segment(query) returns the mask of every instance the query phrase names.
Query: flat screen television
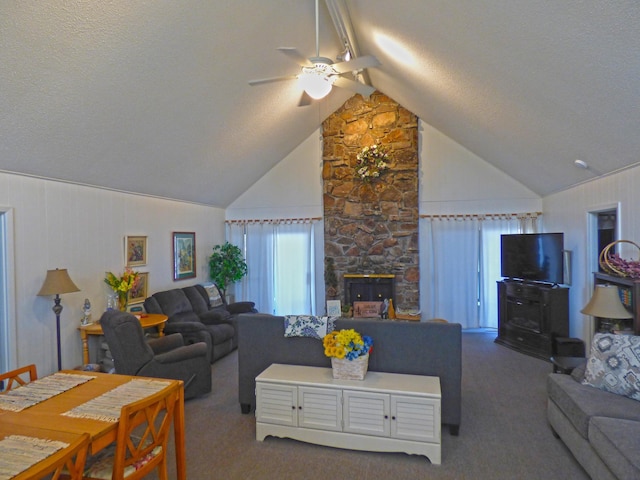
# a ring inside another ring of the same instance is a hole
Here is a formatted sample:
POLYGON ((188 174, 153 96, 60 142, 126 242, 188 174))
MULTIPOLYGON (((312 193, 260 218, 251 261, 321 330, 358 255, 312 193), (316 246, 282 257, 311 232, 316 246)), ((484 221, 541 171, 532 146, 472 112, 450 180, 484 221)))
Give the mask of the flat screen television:
POLYGON ((501 235, 501 275, 507 278, 527 281, 557 284, 564 283, 563 272, 564 233, 539 233, 537 234, 509 234, 501 235))

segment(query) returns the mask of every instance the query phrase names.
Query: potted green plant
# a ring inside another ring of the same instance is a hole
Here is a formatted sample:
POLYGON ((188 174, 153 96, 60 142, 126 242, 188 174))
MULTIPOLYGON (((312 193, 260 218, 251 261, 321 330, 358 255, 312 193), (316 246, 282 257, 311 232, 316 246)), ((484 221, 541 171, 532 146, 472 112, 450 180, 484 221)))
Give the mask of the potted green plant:
POLYGON ((242 252, 238 247, 227 242, 221 245, 217 245, 213 247, 213 253, 209 258, 210 278, 218 287, 222 295, 226 298, 226 291, 227 287, 243 278, 247 272, 247 265, 243 257, 242 252))

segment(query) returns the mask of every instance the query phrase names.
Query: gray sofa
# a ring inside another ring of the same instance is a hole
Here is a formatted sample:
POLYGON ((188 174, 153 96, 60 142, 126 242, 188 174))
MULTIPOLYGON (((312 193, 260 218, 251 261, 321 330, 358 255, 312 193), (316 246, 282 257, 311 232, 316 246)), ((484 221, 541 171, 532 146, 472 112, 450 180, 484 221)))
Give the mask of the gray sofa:
POLYGON ((547 417, 555 435, 563 441, 592 479, 603 480, 615 479, 622 480, 640 479, 640 402, 630 398, 601 390, 581 383, 585 373, 585 365, 573 370, 572 375, 550 374, 547 383, 548 396, 547 417))
POLYGON ((166 334, 181 333, 186 344, 206 342, 211 363, 237 349, 238 341, 236 324, 237 314, 249 312, 256 312, 253 302, 240 302, 227 304, 214 285, 212 286, 218 294, 214 295, 201 285, 195 285, 178 289, 174 289, 155 293, 144 301, 144 305, 147 312, 167 315, 168 319, 164 330, 166 334), (212 304, 212 298, 218 299, 216 304, 212 304))
MULTIPOLYGON (((461 417, 461 325, 452 323, 409 322, 387 321, 371 319, 353 319, 341 318, 336 321, 336 329, 355 329, 361 334, 371 336, 375 342, 369 360, 369 371, 435 376, 440 378, 442 397, 442 423, 449 425, 451 434, 458 435, 461 417)), ((322 343, 316 339, 304 337, 284 338, 284 317, 264 314, 239 315, 237 322, 239 343, 238 348, 239 401, 243 413, 249 413, 256 403, 255 390, 255 378, 270 365, 275 363, 327 367, 331 365, 330 359, 324 355, 322 343)))

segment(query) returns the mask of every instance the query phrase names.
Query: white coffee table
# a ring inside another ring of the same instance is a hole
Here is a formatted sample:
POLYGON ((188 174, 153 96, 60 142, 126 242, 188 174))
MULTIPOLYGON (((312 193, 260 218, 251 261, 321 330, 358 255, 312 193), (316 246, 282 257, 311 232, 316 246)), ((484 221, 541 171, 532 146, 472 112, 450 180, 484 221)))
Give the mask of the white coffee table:
POLYGON ((426 456, 434 464, 441 464, 441 395, 439 377, 395 374, 368 371, 363 381, 333 379, 331 368, 273 364, 256 378, 256 439, 262 442, 267 436, 284 437, 332 447, 370 451, 399 452, 426 456))

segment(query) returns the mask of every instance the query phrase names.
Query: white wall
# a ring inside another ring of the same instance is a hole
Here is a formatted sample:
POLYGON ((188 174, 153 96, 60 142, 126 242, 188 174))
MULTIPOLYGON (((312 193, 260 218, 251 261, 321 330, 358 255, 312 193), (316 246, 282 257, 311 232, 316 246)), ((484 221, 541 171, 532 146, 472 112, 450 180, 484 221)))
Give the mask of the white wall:
MULTIPOLYGON (((421 214, 450 214, 531 212, 542 210, 542 200, 538 195, 476 155, 472 153, 426 123, 420 121, 420 174, 419 190, 421 214)), ((309 217, 322 216, 322 154, 321 131, 319 129, 227 208, 226 219, 253 219, 309 217)))
MULTIPOLYGON (((565 249, 572 251, 572 284, 570 290, 570 307, 571 335, 584 339, 588 342, 592 333, 592 318, 579 313, 590 298, 592 289, 592 270, 590 266, 594 264, 594 259, 587 258, 587 245, 588 229, 587 224, 588 212, 616 205, 620 205, 618 222, 620 226, 619 238, 640 242, 640 218, 638 218, 638 205, 640 205, 640 193, 637 188, 640 183, 640 166, 608 176, 603 177, 544 198, 543 203, 545 227, 547 231, 561 231, 565 233, 565 249)), ((638 252, 632 251, 622 252, 623 257, 638 260, 638 252)))
POLYGON ((82 363, 82 357, 78 328, 82 314, 84 298, 90 299, 94 319, 104 311, 109 288, 103 281, 106 270, 119 274, 124 270, 124 237, 128 235, 143 235, 148 237, 148 264, 135 270, 149 273, 148 293, 208 281, 207 259, 213 246, 224 241, 224 213, 222 209, 124 193, 0 172, 0 210, 11 211, 13 219, 15 269, 8 275, 15 292, 15 318, 9 319, 16 334, 17 365, 36 362, 39 374, 44 375, 54 371, 57 365, 55 315, 52 311, 53 297, 36 297, 48 269, 67 268, 72 279, 81 291, 61 296, 63 309, 61 316, 62 368, 72 368, 82 363), (172 231, 196 232, 196 257, 197 278, 174 282, 172 268, 172 231))
POLYGON ((420 122, 420 189, 419 193, 421 214, 467 214, 490 213, 515 213, 540 211, 542 204, 540 197, 523 185, 424 122, 420 122))
POLYGON ((318 129, 304 141, 226 209, 226 219, 246 219, 307 218, 321 217, 323 213, 322 200, 322 130, 318 129))

